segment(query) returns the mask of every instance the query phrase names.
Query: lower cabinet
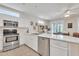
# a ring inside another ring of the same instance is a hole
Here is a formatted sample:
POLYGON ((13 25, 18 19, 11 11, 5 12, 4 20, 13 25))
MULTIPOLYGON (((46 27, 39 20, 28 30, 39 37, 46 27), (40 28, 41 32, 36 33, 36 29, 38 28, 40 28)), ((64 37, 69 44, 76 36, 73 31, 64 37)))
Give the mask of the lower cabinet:
POLYGON ((79 44, 66 42, 63 41, 53 40, 51 38, 50 43, 50 56, 79 56, 79 44))
POLYGON ((39 37, 39 39, 38 39, 38 36, 35 35, 27 35, 27 37, 26 37, 26 42, 25 43, 26 43, 26 45, 27 45, 36 51, 39 52, 42 55, 46 56, 46 55, 49 55, 49 53, 50 53, 50 56, 79 56, 79 44, 75 44, 75 43, 64 42, 64 41, 54 40, 54 39, 48 39, 48 38, 39 37), (50 46, 49 46, 49 40, 50 40, 50 46), (50 50, 49 49, 50 48, 50 50), (50 52, 49 52, 50 51, 50 52))
POLYGON ((79 44, 69 43, 68 47, 69 45, 69 56, 79 56, 79 44))
POLYGON ((50 56, 67 56, 68 53, 67 52, 68 48, 67 50, 67 43, 62 41, 54 40, 51 39, 50 42, 50 56))
POLYGON ((28 35, 26 36, 26 40, 25 44, 32 48, 33 50, 38 51, 38 37, 35 35, 28 35))
POLYGON ((36 51, 38 51, 38 37, 35 35, 33 35, 31 41, 32 39, 31 44, 31 48, 35 50, 36 51))
POLYGON ((65 48, 58 47, 56 46, 52 46, 54 47, 50 47, 50 56, 67 56, 67 49, 65 48))

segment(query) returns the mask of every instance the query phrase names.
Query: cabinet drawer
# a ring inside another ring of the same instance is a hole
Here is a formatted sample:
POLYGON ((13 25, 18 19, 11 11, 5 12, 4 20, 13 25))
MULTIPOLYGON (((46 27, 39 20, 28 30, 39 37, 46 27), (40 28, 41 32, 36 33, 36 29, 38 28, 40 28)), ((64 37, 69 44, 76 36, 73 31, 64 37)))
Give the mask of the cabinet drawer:
POLYGON ((50 42, 50 46, 51 46, 55 45, 60 47, 67 48, 67 42, 56 40, 51 39, 50 42))

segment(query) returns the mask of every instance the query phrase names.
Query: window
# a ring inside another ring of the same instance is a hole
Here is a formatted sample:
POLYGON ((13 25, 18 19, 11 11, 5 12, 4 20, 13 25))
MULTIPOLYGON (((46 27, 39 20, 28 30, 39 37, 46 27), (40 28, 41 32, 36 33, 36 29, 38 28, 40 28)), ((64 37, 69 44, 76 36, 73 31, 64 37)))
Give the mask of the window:
POLYGON ((63 24, 59 23, 53 23, 52 26, 52 33, 63 32, 63 24))
POLYGON ((12 16, 19 17, 21 15, 19 13, 14 11, 8 10, 7 11, 4 7, 4 9, 0 8, 0 13, 3 14, 12 16))

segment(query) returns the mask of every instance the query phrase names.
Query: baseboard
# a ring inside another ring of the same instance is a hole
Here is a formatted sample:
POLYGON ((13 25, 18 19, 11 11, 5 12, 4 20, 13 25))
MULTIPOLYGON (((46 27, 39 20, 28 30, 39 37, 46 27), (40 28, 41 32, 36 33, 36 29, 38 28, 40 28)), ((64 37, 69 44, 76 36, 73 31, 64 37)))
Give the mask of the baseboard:
POLYGON ((43 56, 41 54, 30 47, 26 44, 23 44, 32 50, 36 53, 40 55, 38 56, 43 56))

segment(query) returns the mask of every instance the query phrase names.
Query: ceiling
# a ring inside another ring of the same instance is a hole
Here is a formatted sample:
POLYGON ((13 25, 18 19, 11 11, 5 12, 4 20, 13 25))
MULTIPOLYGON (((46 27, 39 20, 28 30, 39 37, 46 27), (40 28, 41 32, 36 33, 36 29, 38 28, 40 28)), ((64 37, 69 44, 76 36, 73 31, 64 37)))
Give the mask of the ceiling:
POLYGON ((28 13, 37 17, 42 18, 40 19, 50 20, 54 18, 61 17, 62 16, 63 18, 63 16, 67 10, 71 11, 71 13, 78 14, 79 12, 79 4, 75 3, 5 3, 1 4, 11 8, 21 11, 25 13, 28 13))

